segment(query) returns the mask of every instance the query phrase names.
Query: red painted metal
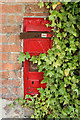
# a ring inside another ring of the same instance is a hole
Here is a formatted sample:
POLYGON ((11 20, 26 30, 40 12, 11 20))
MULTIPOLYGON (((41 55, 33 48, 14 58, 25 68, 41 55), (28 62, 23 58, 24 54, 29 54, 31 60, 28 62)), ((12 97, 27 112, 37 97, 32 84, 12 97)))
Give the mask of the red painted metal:
MULTIPOLYGON (((29 61, 27 60, 25 60, 24 65, 24 98, 26 94, 34 95, 39 93, 38 92, 37 88, 41 87, 45 88, 46 86, 46 82, 45 84, 41 84, 41 82, 43 79, 43 72, 33 72, 29 71, 29 61)), ((50 39, 42 38, 34 38, 30 39, 24 39, 23 42, 23 52, 26 53, 24 52, 29 52, 30 56, 35 55, 39 55, 41 53, 47 53, 47 50, 51 48, 52 46, 52 41, 50 39)), ((44 18, 24 18, 23 23, 23 32, 34 31, 40 31, 51 32, 51 28, 49 27, 48 29, 45 24, 49 23, 49 21, 48 20, 44 20, 44 18)), ((51 37, 51 34, 47 33, 47 37, 51 37)))

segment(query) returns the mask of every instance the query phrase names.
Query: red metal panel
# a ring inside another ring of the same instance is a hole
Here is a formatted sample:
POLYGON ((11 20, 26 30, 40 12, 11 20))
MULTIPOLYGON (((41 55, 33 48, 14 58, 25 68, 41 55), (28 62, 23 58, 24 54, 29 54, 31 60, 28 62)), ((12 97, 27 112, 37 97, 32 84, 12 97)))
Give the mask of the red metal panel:
POLYGON ((24 32, 31 31, 46 31, 50 32, 51 30, 50 26, 48 29, 45 24, 50 23, 48 20, 44 20, 44 18, 24 18, 23 25, 24 23, 23 30, 24 32))
POLYGON ((39 88, 40 86, 40 80, 28 79, 28 87, 39 88))
POLYGON ((30 72, 28 73, 28 77, 29 79, 33 79, 38 80, 36 79, 42 80, 43 78, 43 72, 30 72))
POLYGON ((28 87, 28 90, 27 94, 32 95, 39 94, 38 90, 36 89, 38 88, 34 88, 30 87, 29 89, 28 87))
MULTIPOLYGON (((46 86, 46 82, 45 84, 41 84, 41 82, 43 78, 43 72, 30 72, 29 69, 29 61, 26 60, 24 63, 24 98, 26 94, 28 94, 33 95, 38 94, 38 90, 37 89, 38 87, 42 87, 45 88, 46 86)), ((43 38, 34 38, 32 39, 24 39, 23 42, 23 52, 26 53, 24 52, 29 52, 31 56, 34 55, 39 55, 41 53, 47 53, 47 51, 50 47, 51 49, 52 43, 53 42, 49 39, 43 38)), ((23 23, 23 32, 34 31, 43 31, 47 32, 45 31, 49 32, 51 31, 51 27, 47 28, 45 24, 49 23, 49 21, 48 20, 44 20, 44 18, 24 18, 23 23)), ((47 34, 47 37, 51 37, 50 34, 47 34)))
POLYGON ((35 38, 31 39, 26 39, 24 40, 25 44, 24 47, 24 51, 25 53, 27 49, 27 52, 31 53, 35 53, 33 54, 37 53, 35 54, 40 53, 38 54, 43 53, 47 53, 47 51, 50 47, 50 39, 45 39, 47 38, 43 39, 45 38, 35 38))

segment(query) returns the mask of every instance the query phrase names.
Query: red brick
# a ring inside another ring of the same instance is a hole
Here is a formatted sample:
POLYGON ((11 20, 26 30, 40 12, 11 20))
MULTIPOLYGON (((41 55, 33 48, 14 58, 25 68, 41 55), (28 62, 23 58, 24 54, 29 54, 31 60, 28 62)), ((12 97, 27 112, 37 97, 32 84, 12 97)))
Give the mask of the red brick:
POLYGON ((22 19, 22 16, 17 16, 17 22, 20 23, 22 19))
POLYGON ((5 20, 6 16, 7 15, 0 15, 0 25, 2 22, 2 24, 6 23, 6 18, 5 20))
POLYGON ((8 78, 8 72, 6 71, 2 72, 0 72, 0 78, 8 78))
POLYGON ((28 1, 24 0, 17 0, 17 2, 21 2, 32 3, 36 3, 34 2, 38 0, 26 0, 28 1))
POLYGON ((12 88, 11 91, 12 93, 16 94, 16 88, 12 88))
POLYGON ((20 28, 21 30, 20 26, 6 26, 8 25, 4 26, 6 25, 2 25, 0 26, 1 28, 0 32, 3 33, 13 33, 20 32, 20 28))
POLYGON ((2 94, 2 88, 0 88, 0 94, 2 94))
POLYGON ((12 62, 16 62, 17 60, 16 54, 15 53, 11 53, 9 57, 9 60, 12 62))
POLYGON ((0 61, 2 61, 2 53, 0 53, 0 61))
POLYGON ((6 26, 4 25, 0 25, 0 32, 1 34, 4 30, 5 33, 6 26))
POLYGON ((16 38, 16 43, 19 44, 21 43, 20 35, 17 35, 16 38))
POLYGON ((23 94, 22 93, 22 89, 21 88, 17 88, 17 95, 22 96, 23 94))
POLYGON ((20 63, 11 64, 9 63, 3 63, 2 65, 2 69, 0 65, 0 69, 7 70, 19 70, 21 65, 20 63))
POLYGON ((4 95, 8 94, 8 88, 0 88, 1 89, 0 92, 2 89, 2 94, 6 94, 4 95))
POLYGON ((9 78, 15 78, 15 72, 13 71, 9 71, 9 78))
POLYGON ((15 16, 13 15, 9 15, 7 18, 7 23, 15 23, 16 21, 15 20, 15 16))
POLYGON ((49 13, 24 13, 24 16, 49 16, 49 13))
POLYGON ((9 38, 9 43, 15 43, 15 38, 16 40, 15 35, 10 35, 9 38))
POLYGON ((0 81, 0 86, 2 86, 2 81, 0 81))
POLYGON ((0 42, 6 43, 7 41, 7 36, 5 35, 0 35, 0 42))
POLYGON ((25 6, 25 10, 26 14, 28 12, 48 12, 48 9, 44 8, 46 7, 41 8, 36 4, 32 5, 34 4, 28 4, 25 6))
MULTIPOLYGON (((2 72, 0 72, 0 78, 2 78, 2 72)), ((0 80, 0 82, 1 82, 1 81, 0 80)))
POLYGON ((17 80, 3 80, 2 82, 3 86, 17 86, 17 87, 21 86, 21 81, 17 80))
POLYGON ((9 52, 20 52, 21 50, 21 46, 19 45, 12 44, 14 45, 0 45, 0 51, 9 52))
POLYGON ((21 78, 21 71, 17 71, 17 78, 21 78))
POLYGON ((11 5, 3 4, 2 7, 2 13, 21 13, 22 11, 22 5, 11 5))
MULTIPOLYGON (((8 2, 16 2, 16 0, 6 0, 7 3, 8 2)), ((5 0, 3 0, 4 1, 5 3, 5 0)))
POLYGON ((2 4, 0 4, 0 13, 2 13, 2 4))
POLYGON ((19 97, 11 95, 9 99, 8 97, 9 100, 14 100, 18 98, 19 97))
POLYGON ((0 57, 1 55, 0 60, 1 61, 8 61, 8 57, 7 53, 0 53, 0 57))

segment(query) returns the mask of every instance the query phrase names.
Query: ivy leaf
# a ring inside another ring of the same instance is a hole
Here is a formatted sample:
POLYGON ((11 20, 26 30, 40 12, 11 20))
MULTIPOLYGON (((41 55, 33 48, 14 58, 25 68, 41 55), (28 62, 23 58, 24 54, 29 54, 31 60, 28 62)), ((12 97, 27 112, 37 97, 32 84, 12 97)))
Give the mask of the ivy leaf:
POLYGON ((42 84, 47 82, 48 84, 48 79, 50 78, 46 77, 43 77, 45 78, 41 81, 41 85, 42 84))
POLYGON ((52 16, 51 14, 49 17, 49 20, 53 20, 54 18, 53 14, 52 16))
POLYGON ((25 61, 25 54, 22 52, 20 52, 20 54, 18 58, 20 64, 21 63, 25 61))
POLYGON ((32 113, 31 118, 35 118, 33 114, 32 113))
POLYGON ((70 69, 68 68, 64 70, 64 72, 65 76, 69 76, 69 73, 70 69))
POLYGON ((59 88, 60 95, 64 95, 65 91, 65 87, 61 85, 60 90, 59 88))
POLYGON ((38 65, 42 64, 41 63, 40 59, 39 61, 38 59, 38 65))
POLYGON ((40 2, 39 1, 38 6, 39 6, 41 7, 39 8, 44 7, 44 2, 40 2))
POLYGON ((47 71, 47 76, 50 75, 48 76, 52 77, 53 73, 52 71, 47 71))
POLYGON ((53 67, 57 67, 56 68, 61 65, 61 61, 59 60, 55 61, 57 62, 53 62, 53 67))
POLYGON ((76 84, 72 84, 72 90, 76 89, 77 85, 76 87, 76 84))
POLYGON ((51 85, 50 88, 51 92, 56 92, 56 88, 55 85, 51 85))
POLYGON ((62 34, 59 32, 57 35, 58 38, 59 36, 61 40, 62 38, 62 34))
POLYGON ((53 11, 57 6, 58 5, 62 3, 59 2, 56 3, 58 4, 54 4, 52 5, 53 11))
POLYGON ((72 106, 67 107, 69 108, 69 110, 74 112, 74 107, 72 106))
POLYGON ((25 95, 25 99, 29 98, 29 95, 25 95))
POLYGON ((34 62, 33 63, 33 64, 36 63, 37 63, 37 58, 35 56, 31 56, 33 57, 29 60, 34 62))
POLYGON ((44 20, 46 20, 46 17, 44 17, 44 20))
POLYGON ((46 65, 48 65, 52 63, 47 57, 45 60, 46 61, 46 65))
POLYGON ((41 59, 44 60, 46 59, 46 53, 42 53, 44 54, 40 54, 41 59))
POLYGON ((53 54, 53 51, 50 49, 46 52, 51 55, 53 54))
POLYGON ((46 26, 49 27, 49 23, 47 23, 46 26))
POLYGON ((50 8, 49 4, 46 8, 50 8))
POLYGON ((30 55, 27 51, 25 56, 26 60, 28 60, 30 57, 30 55))

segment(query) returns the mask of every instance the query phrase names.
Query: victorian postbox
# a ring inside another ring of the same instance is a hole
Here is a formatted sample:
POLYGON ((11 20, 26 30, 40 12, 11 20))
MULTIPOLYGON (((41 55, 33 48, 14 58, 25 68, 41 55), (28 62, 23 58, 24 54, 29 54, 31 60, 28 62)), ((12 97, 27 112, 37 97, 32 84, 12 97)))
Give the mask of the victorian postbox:
MULTIPOLYGON (((24 52, 29 52, 30 56, 37 55, 39 55, 41 53, 47 53, 47 50, 51 48, 52 46, 51 33, 51 29, 50 27, 46 27, 45 23, 46 24, 50 22, 48 20, 44 20, 44 18, 24 18, 23 23, 23 33, 21 34, 21 38, 23 38, 23 52, 26 53, 24 52)), ((27 94, 33 95, 38 94, 38 92, 37 88, 43 87, 44 89, 46 86, 45 82, 44 84, 41 84, 41 82, 43 79, 43 72, 38 72, 37 64, 36 63, 34 64, 28 60, 25 60, 24 65, 24 97, 27 94)))

